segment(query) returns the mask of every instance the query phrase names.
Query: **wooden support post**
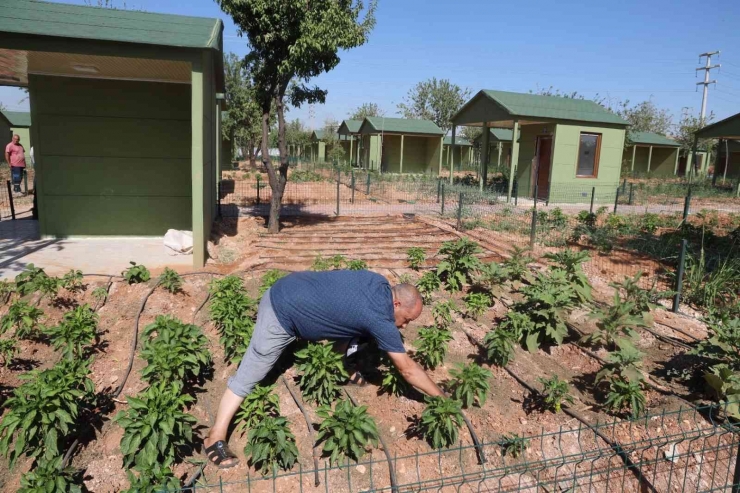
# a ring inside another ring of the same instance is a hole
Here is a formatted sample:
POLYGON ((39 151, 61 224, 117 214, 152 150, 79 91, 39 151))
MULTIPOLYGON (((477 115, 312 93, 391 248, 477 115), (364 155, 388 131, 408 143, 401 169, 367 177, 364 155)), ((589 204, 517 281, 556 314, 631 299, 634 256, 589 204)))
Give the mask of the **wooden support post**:
POLYGON ((631 165, 631 173, 634 174, 635 161, 637 145, 635 144, 633 144, 632 156, 631 165))
POLYGON ((497 147, 498 156, 497 161, 497 167, 500 168, 501 164, 501 160, 503 147, 503 143, 502 142, 498 142, 497 147))
POLYGON ((647 167, 647 173, 649 174, 651 170, 651 165, 653 150, 653 146, 649 146, 649 151, 647 167))
POLYGON ((456 125, 453 124, 452 129, 451 141, 451 145, 448 151, 448 160, 450 160, 450 184, 453 185, 454 165, 454 159, 451 159, 451 155, 454 155, 455 145, 456 129, 456 125))
POLYGON ((438 177, 441 177, 442 172, 443 168, 443 161, 444 141, 444 137, 440 138, 439 160, 439 168, 438 177))
POLYGON ((675 157, 674 172, 674 176, 677 175, 678 171, 679 159, 680 152, 680 148, 676 148, 675 151, 676 155, 675 157))
POLYGON ((401 137, 400 158, 399 173, 403 173, 404 150, 404 136, 402 133, 401 137))
POLYGON ((515 119, 514 124, 512 138, 512 152, 510 164, 510 169, 509 184, 507 196, 507 202, 510 202, 511 200, 513 185, 514 178, 516 174, 516 169, 518 164, 519 154, 519 141, 517 137, 519 133, 519 121, 515 119))
POLYGON ((483 191, 484 187, 487 183, 487 176, 490 148, 490 130, 488 126, 488 122, 483 122, 483 132, 481 142, 481 176, 479 182, 479 187, 481 192, 483 191))
POLYGON ((350 152, 349 157, 350 165, 352 168, 353 163, 354 145, 354 137, 350 135, 350 152))

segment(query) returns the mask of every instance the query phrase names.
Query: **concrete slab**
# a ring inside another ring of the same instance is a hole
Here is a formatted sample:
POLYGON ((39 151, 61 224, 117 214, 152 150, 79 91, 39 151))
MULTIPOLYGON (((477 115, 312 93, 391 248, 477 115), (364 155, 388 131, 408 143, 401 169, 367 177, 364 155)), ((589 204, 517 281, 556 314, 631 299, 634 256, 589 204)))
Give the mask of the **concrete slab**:
POLYGON ((155 273, 168 266, 181 271, 192 269, 192 255, 170 256, 161 238, 86 238, 64 239, 40 239, 37 220, 0 221, 0 278, 13 278, 30 263, 42 268, 50 275, 61 275, 72 269, 78 269, 85 273, 111 274, 118 275, 129 266, 129 261, 134 261, 145 266, 155 273))

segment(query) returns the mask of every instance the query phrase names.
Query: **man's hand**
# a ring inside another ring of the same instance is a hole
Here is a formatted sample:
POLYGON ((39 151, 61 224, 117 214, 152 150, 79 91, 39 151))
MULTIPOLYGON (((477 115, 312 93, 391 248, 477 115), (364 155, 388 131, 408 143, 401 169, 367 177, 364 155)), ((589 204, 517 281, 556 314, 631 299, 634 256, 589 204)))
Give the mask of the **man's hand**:
POLYGON ((419 390, 430 396, 443 396, 445 395, 439 387, 435 384, 418 363, 409 357, 407 353, 393 353, 389 352, 388 356, 407 382, 419 390))

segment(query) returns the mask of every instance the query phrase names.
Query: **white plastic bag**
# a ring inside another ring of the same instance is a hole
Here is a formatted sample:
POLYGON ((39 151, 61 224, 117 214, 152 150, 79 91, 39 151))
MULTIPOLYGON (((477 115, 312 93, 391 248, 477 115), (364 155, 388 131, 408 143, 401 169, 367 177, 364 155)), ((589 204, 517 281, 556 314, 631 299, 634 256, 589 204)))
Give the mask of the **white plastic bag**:
POLYGON ((164 244, 167 249, 168 254, 173 255, 191 255, 193 250, 193 236, 191 231, 183 231, 171 229, 167 231, 164 237, 164 244))

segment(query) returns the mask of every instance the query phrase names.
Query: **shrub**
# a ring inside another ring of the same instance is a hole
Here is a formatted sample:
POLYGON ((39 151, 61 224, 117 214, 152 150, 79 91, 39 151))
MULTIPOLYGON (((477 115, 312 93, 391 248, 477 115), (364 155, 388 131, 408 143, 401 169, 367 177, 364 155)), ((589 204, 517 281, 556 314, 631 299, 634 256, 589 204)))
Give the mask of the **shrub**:
POLYGON ((442 364, 447 350, 447 344, 452 338, 451 333, 445 328, 439 328, 435 326, 426 326, 419 329, 419 338, 413 343, 417 348, 416 356, 419 362, 427 369, 433 369, 442 364))
POLYGON ((453 312, 456 308, 455 304, 453 300, 446 300, 448 301, 436 303, 432 309, 432 313, 436 326, 444 328, 447 328, 452 325, 453 319, 453 312))
POLYGON ((436 449, 449 447, 457 441, 459 428, 463 426, 463 420, 461 408, 461 403, 455 400, 439 396, 433 397, 426 397, 427 406, 423 412, 419 424, 421 434, 425 438, 432 448, 436 449))
POLYGON ((35 307, 24 301, 16 301, 10 305, 7 313, 0 320, 0 333, 4 333, 13 327, 15 330, 15 337, 21 339, 26 339, 35 335, 38 330, 38 324, 40 317, 43 315, 43 311, 35 307))
POLYGON ((623 302, 617 290, 614 295, 614 299, 613 304, 604 308, 595 308, 589 317, 597 320, 596 325, 597 329, 592 333, 584 336, 582 339, 586 343, 605 346, 610 348, 615 347, 617 339, 621 335, 627 336, 630 339, 635 339, 637 335, 636 329, 646 325, 642 315, 637 316, 632 314, 634 310, 634 304, 630 302, 623 302))
POLYGON ((341 395, 340 384, 349 378, 343 363, 343 355, 333 351, 332 345, 328 343, 309 343, 305 348, 294 353, 298 364, 298 369, 301 374, 299 382, 304 398, 314 402, 319 405, 328 405, 341 395))
POLYGON ((248 394, 242 403, 239 410, 236 415, 237 431, 241 431, 247 429, 251 429, 258 425, 266 418, 279 416, 280 411, 279 398, 274 392, 277 385, 273 384, 268 386, 258 385, 248 394))
POLYGON ((376 424, 372 417, 367 414, 367 406, 354 407, 349 401, 343 400, 337 403, 333 412, 326 406, 319 409, 316 414, 323 419, 319 427, 317 439, 318 444, 324 440, 323 453, 329 456, 329 463, 333 464, 345 457, 357 461, 363 456, 369 444, 378 447, 378 433, 376 424))
POLYGON ((541 377, 537 380, 543 385, 542 395, 546 408, 551 410, 556 413, 560 412, 563 402, 570 404, 574 403, 574 398, 570 395, 568 381, 560 380, 557 374, 548 379, 542 378, 541 377))
POLYGON ((263 275, 261 279, 261 283, 259 289, 259 296, 262 297, 266 291, 272 287, 278 280, 286 276, 288 273, 284 271, 277 269, 270 269, 263 275))
POLYGON ((139 471, 138 477, 130 471, 126 471, 130 486, 129 488, 122 493, 157 493, 169 491, 176 491, 180 489, 181 485, 178 479, 173 474, 169 464, 165 465, 156 464, 150 467, 142 468, 135 467, 134 469, 139 471))
POLYGON ((178 455, 178 448, 193 443, 192 428, 197 421, 192 415, 183 412, 184 408, 192 403, 194 399, 190 396, 182 393, 182 384, 178 382, 168 382, 162 381, 152 385, 134 397, 127 397, 129 408, 118 413, 113 420, 125 430, 119 447, 123 456, 123 465, 126 469, 133 463, 142 468, 150 468, 158 464, 171 464, 178 455))
POLYGON ((94 406, 94 385, 90 377, 90 361, 72 360, 63 360, 49 370, 34 370, 18 378, 25 382, 14 390, 12 395, 4 405, 8 410, 0 424, 0 453, 6 457, 10 457, 11 468, 20 456, 25 455, 35 458, 42 456, 47 459, 52 459, 62 454, 58 443, 66 437, 78 432, 81 425, 80 414, 82 410, 94 406), (9 447, 12 440, 15 447, 9 447))
POLYGON ((17 345, 15 340, 11 339, 0 339, 0 357, 2 357, 3 362, 3 366, 7 368, 11 363, 18 351, 17 345))
POLYGON ((466 312, 467 316, 477 319, 484 315, 487 310, 492 304, 493 300, 488 294, 482 293, 470 293, 465 296, 464 300, 466 307, 466 312))
POLYGON ((356 259, 354 260, 349 260, 346 265, 347 269, 357 271, 362 270, 366 270, 368 269, 368 265, 364 260, 356 259))
POLYGON ((61 455, 54 458, 48 459, 41 459, 34 469, 22 475, 20 481, 20 487, 16 493, 81 493, 82 472, 70 467, 62 469, 62 464, 63 458, 61 455))
POLYGON ((211 365, 211 357, 208 348, 208 340, 197 326, 184 323, 170 316, 159 315, 155 318, 155 322, 145 328, 144 335, 148 338, 144 343, 140 356, 147 361, 147 365, 141 372, 142 379, 150 383, 159 382, 186 381, 197 377, 211 365))
POLYGON ((438 252, 442 256, 442 260, 437 267, 437 275, 444 280, 447 290, 454 292, 461 290, 464 284, 470 280, 474 271, 480 267, 481 261, 474 255, 482 251, 478 244, 465 238, 455 241, 444 242, 438 252))
POLYGON ((592 297, 592 287, 588 278, 581 265, 590 260, 589 252, 566 249, 555 253, 546 254, 545 257, 553 262, 556 266, 565 271, 567 279, 574 286, 578 299, 582 303, 591 301, 592 297))
POLYGON ((57 326, 44 329, 44 333, 49 337, 56 350, 61 350, 64 357, 69 359, 82 357, 84 352, 84 347, 97 341, 98 337, 97 328, 99 320, 99 316, 86 304, 78 307, 64 314, 60 324, 57 326))
POLYGON ((227 361, 234 362, 241 360, 250 342, 254 327, 254 318, 256 314, 256 302, 247 295, 241 279, 233 274, 218 280, 211 281, 209 288, 211 295, 210 316, 220 333, 220 342, 224 347, 227 361))
POLYGON ((175 271, 166 266, 159 278, 159 285, 171 293, 175 294, 180 291, 181 291, 183 283, 182 277, 175 271))
POLYGON ((28 263, 22 272, 15 277, 15 282, 16 290, 22 297, 32 293, 36 292, 38 288, 37 284, 39 279, 46 277, 48 277, 44 270, 36 267, 32 263, 28 263))
POLYGON ((436 272, 430 271, 423 274, 417 282, 416 286, 423 299, 425 304, 429 304, 431 301, 433 293, 440 289, 441 285, 441 280, 436 272))
POLYGON ((457 400, 462 402, 464 408, 468 408, 472 406, 477 398, 477 405, 480 407, 484 405, 490 388, 488 381, 492 376, 491 372, 474 363, 471 363, 467 365, 459 364, 457 369, 450 369, 450 374, 453 378, 450 384, 450 389, 453 397, 457 400))
POLYGON ((517 458, 524 455, 529 444, 529 440, 514 433, 514 434, 505 434, 501 443, 502 453, 504 456, 508 455, 514 458, 517 458))
POLYGON ((123 279, 129 284, 133 284, 145 282, 149 281, 151 277, 149 270, 143 265, 138 265, 134 262, 130 260, 131 267, 122 272, 123 279))
POLYGON ((70 291, 75 292, 82 290, 84 286, 83 279, 83 275, 82 271, 72 269, 64 275, 61 280, 61 286, 66 289, 70 291))
POLYGON ((420 247, 412 247, 407 250, 407 260, 410 268, 418 271, 424 263, 426 259, 426 253, 424 249, 420 247))
POLYGON ((289 429, 287 420, 282 417, 268 416, 248 432, 247 444, 244 449, 245 455, 251 456, 251 462, 263 475, 271 471, 276 472, 278 468, 285 470, 290 470, 298 459, 298 451, 295 441, 295 437, 289 429))

